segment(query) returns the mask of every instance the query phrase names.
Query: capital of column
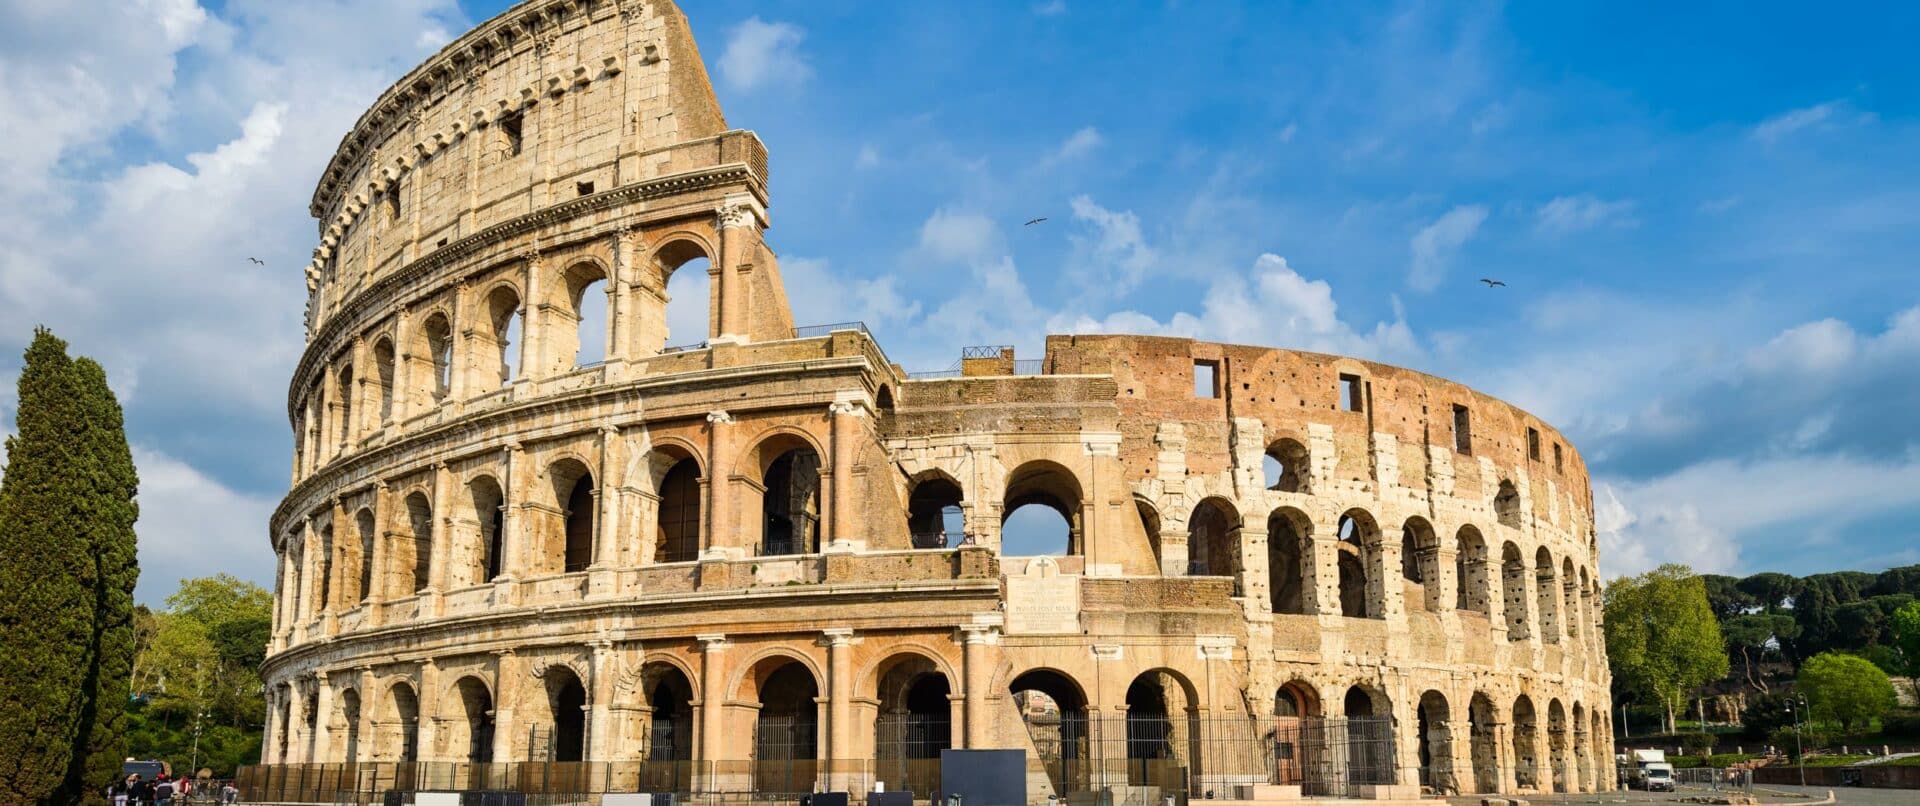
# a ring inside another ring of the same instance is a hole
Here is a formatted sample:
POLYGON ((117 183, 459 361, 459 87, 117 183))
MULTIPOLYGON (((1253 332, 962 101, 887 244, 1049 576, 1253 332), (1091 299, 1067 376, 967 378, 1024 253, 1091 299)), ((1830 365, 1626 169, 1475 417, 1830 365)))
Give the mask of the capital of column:
POLYGON ((834 416, 843 415, 857 417, 865 416, 866 412, 864 406, 854 400, 840 400, 830 403, 828 408, 829 414, 834 416))
POLYGON ((708 413, 706 419, 708 423, 716 425, 733 423, 734 420, 730 413, 724 410, 716 410, 708 413))
POLYGON ((739 194, 726 197, 715 209, 719 227, 723 229, 737 227, 743 227, 759 223, 767 217, 765 211, 751 195, 739 194))
POLYGON ((964 644, 997 644, 999 639, 998 629, 995 625, 977 624, 967 624, 959 627, 964 644))
POLYGON ((823 639, 827 646, 837 648, 849 646, 854 642, 854 632, 852 628, 844 627, 822 629, 823 639))
POLYGON ((1123 646, 1118 644, 1097 644, 1090 647, 1091 654, 1097 660, 1122 660, 1124 653, 1123 646))
POLYGON ((727 648, 728 642, 724 634, 702 634, 696 636, 696 640, 702 644, 702 651, 710 653, 723 651, 727 648))

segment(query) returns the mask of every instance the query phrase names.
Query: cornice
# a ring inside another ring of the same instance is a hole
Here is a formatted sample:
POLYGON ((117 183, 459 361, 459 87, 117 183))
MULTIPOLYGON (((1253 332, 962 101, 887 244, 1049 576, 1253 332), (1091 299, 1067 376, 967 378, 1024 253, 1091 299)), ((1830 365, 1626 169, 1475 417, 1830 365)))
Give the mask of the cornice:
POLYGON ((341 332, 365 320, 368 313, 364 304, 444 267, 451 265, 503 240, 531 232, 549 225, 637 202, 718 187, 745 184, 759 200, 767 198, 762 181, 746 163, 731 163, 627 185, 585 197, 575 198, 502 222, 439 248, 378 279, 334 307, 336 313, 311 334, 287 393, 287 411, 290 423, 296 421, 301 395, 341 332))

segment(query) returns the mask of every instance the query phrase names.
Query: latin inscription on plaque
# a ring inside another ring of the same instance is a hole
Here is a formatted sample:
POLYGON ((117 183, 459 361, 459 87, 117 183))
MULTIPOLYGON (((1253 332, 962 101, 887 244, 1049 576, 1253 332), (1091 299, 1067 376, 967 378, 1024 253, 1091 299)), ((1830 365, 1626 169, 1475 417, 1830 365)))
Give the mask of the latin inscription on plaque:
POLYGON ((1024 574, 1007 578, 1006 634, 1077 634, 1081 632, 1079 620, 1079 576, 1060 576, 1057 563, 1050 558, 1041 557, 1030 560, 1024 574))

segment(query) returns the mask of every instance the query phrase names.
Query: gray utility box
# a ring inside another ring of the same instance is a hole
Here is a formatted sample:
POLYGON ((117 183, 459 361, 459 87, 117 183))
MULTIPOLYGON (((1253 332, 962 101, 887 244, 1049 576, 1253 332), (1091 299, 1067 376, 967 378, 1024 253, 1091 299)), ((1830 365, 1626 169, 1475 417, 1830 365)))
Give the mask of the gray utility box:
POLYGON ((1027 759, 1025 750, 941 750, 940 790, 932 797, 932 806, 947 806, 955 795, 960 796, 960 806, 1027 806, 1027 759))

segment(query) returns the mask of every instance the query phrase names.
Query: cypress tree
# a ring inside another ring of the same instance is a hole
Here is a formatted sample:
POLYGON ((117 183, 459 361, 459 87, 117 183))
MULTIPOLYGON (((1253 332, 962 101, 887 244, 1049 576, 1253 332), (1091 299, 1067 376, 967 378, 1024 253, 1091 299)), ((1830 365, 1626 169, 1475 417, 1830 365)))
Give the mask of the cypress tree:
POLYGON ((7 440, 8 460, 4 479, 0 479, 0 634, 7 642, 0 654, 0 793, 13 802, 52 802, 67 776, 86 699, 85 685, 94 630, 98 572, 90 540, 89 497, 78 493, 91 477, 86 446, 79 438, 85 434, 86 409, 79 381, 63 342, 41 328, 28 348, 18 384, 17 434, 7 440))
POLYGON ((105 804, 104 789, 118 777, 126 745, 125 713, 135 652, 133 595, 138 576, 135 535, 137 476, 125 434, 122 411, 106 379, 104 369, 84 356, 73 363, 86 429, 83 441, 89 473, 79 492, 88 497, 88 540, 95 563, 94 620, 84 692, 85 700, 65 784, 57 800, 63 803, 105 804))

